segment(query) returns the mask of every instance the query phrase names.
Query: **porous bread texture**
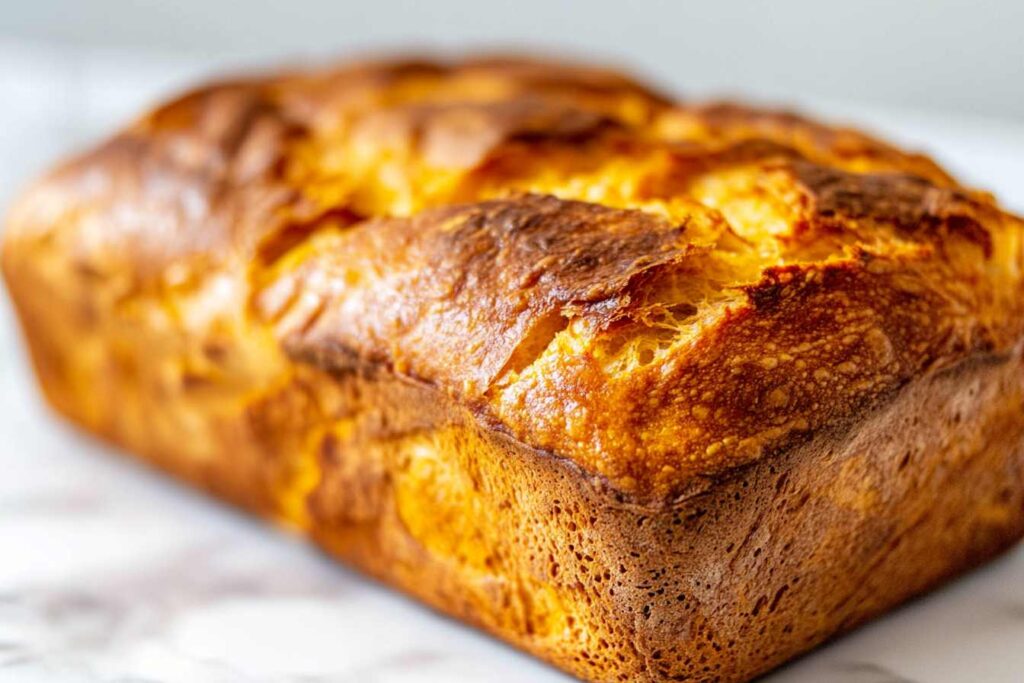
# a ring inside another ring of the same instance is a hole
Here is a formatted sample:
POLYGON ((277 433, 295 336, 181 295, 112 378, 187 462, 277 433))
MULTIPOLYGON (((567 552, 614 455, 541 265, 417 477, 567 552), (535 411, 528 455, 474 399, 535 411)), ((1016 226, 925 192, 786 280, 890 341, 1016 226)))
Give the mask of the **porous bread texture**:
POLYGON ((28 192, 11 212, 2 265, 43 388, 52 405, 79 424, 178 476, 312 537, 329 551, 407 592, 591 681, 746 680, 992 555, 1024 533, 1020 376, 1022 224, 986 194, 963 187, 931 161, 853 131, 741 106, 676 103, 614 72, 509 58, 454 62, 394 61, 236 81, 200 89, 154 111, 99 148, 61 167, 28 192))

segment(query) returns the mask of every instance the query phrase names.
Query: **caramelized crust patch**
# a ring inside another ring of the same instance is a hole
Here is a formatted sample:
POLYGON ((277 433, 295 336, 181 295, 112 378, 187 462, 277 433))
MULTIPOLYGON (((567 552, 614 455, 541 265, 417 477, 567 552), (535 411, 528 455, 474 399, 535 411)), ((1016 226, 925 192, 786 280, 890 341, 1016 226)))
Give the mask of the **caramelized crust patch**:
POLYGON ((976 217, 986 209, 962 191, 951 188, 938 187, 921 178, 904 174, 857 174, 799 161, 793 165, 794 177, 811 195, 819 225, 840 231, 849 225, 858 226, 866 221, 874 224, 868 228, 877 230, 879 226, 890 226, 901 232, 940 242, 958 236, 977 244, 987 258, 992 256, 993 245, 991 234, 976 217))
POLYGON ((320 299, 305 318, 282 314, 290 331, 282 331, 292 352, 338 369, 355 360, 389 363, 401 372, 446 385, 471 400, 479 400, 506 365, 527 366, 573 318, 585 317, 601 328, 629 314, 640 280, 650 281, 695 250, 684 238, 685 228, 639 211, 619 210, 546 196, 524 195, 516 198, 431 210, 412 218, 371 221, 321 241, 276 287, 295 288, 320 299), (473 357, 473 363, 449 363, 451 357, 473 357))

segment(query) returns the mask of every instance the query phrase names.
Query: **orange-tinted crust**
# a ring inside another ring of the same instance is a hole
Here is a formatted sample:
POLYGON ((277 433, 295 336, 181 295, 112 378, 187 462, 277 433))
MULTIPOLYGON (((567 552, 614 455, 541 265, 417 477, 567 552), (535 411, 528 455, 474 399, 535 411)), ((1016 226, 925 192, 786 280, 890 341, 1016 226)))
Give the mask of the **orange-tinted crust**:
POLYGON ((589 680, 745 680, 990 556, 1023 534, 1021 222, 920 155, 797 117, 736 106, 679 104, 609 71, 510 58, 453 63, 405 61, 254 79, 207 87, 160 108, 94 151, 63 166, 27 193, 11 213, 2 264, 45 394, 69 418, 166 470, 309 535, 331 552, 410 593, 589 680))

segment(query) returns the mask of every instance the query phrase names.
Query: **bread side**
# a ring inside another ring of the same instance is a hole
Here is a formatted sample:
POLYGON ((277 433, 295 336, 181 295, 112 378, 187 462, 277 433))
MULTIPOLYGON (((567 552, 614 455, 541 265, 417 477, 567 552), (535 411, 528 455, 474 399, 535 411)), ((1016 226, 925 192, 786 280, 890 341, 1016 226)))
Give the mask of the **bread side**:
POLYGON ((12 213, 2 264, 45 393, 61 413, 137 455, 244 507, 298 529, 344 560, 585 678, 593 680, 744 680, 990 556, 1021 535, 1020 221, 1001 212, 990 197, 961 187, 933 163, 860 135, 791 117, 734 107, 677 105, 613 73, 557 65, 495 60, 452 65, 414 62, 369 65, 213 86, 165 106, 104 146, 58 170, 27 194, 12 213))

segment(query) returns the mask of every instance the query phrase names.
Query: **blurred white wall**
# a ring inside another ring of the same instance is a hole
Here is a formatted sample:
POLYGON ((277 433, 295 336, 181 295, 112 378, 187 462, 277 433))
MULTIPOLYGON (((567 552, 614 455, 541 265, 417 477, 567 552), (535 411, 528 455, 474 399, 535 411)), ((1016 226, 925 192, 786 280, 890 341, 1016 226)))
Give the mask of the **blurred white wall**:
POLYGON ((815 0, 593 1, 524 0, 487 2, 479 0, 41 0, 0 0, 0 40, 111 48, 132 47, 171 54, 187 54, 210 65, 313 57, 397 46, 461 48, 476 46, 533 46, 563 50, 616 63, 627 62, 671 88, 684 92, 744 93, 776 100, 823 98, 1024 119, 1024 0, 815 0))

